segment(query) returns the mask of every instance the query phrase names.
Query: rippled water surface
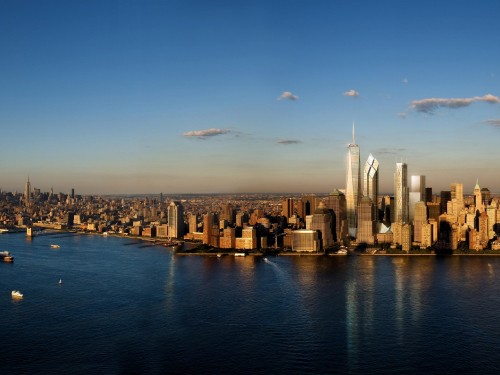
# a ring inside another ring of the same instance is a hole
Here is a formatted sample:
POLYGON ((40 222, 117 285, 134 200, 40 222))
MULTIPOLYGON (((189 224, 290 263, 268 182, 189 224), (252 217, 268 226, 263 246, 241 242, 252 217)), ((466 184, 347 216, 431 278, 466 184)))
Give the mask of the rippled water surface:
POLYGON ((0 250, 10 250, 15 257, 15 264, 0 264, 0 338, 3 354, 0 363, 0 374, 179 374, 336 373, 364 374, 477 373, 500 373, 500 257, 270 257, 267 263, 260 258, 219 258, 176 256, 169 250, 129 239, 63 234, 43 236, 28 241, 22 233, 0 235, 0 250), (26 297, 19 301, 11 300, 12 289, 20 289, 26 297), (60 249, 51 249, 50 243, 60 244, 60 249))

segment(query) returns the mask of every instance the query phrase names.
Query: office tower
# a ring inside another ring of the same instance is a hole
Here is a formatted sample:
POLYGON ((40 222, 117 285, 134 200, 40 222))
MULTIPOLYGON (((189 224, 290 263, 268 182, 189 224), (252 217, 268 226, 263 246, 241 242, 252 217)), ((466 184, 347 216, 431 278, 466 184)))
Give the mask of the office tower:
POLYGON ((73 187, 71 190, 71 198, 74 199, 75 197, 75 190, 73 187))
POLYGON ((402 225, 401 234, 401 240, 402 250, 408 253, 410 251, 412 242, 411 243, 412 233, 412 225, 406 223, 402 225))
POLYGON ((169 237, 174 238, 181 238, 184 234, 184 221, 183 217, 184 213, 182 204, 178 201, 172 201, 168 207, 168 233, 169 237))
POLYGON ((212 234, 212 228, 214 220, 214 218, 212 214, 211 213, 207 213, 204 217, 203 224, 203 238, 202 240, 203 244, 207 244, 209 245, 211 244, 212 234))
POLYGON ((191 214, 189 217, 188 221, 189 223, 189 233, 193 233, 197 232, 197 223, 198 225, 197 219, 197 215, 195 214, 191 214))
POLYGON ((292 251, 301 251, 314 252, 319 251, 320 248, 318 236, 318 232, 311 230, 294 230, 293 233, 292 251))
POLYGON ((314 213, 316 208, 317 208, 317 197, 314 195, 305 195, 301 197, 301 198, 297 203, 298 206, 300 206, 300 212, 299 216, 303 218, 314 213))
POLYGON ((491 197, 491 193, 489 189, 487 188, 481 188, 481 189, 483 208, 485 208, 489 205, 491 197))
POLYGON ((28 179, 25 185, 24 196, 25 203, 28 203, 31 197, 31 185, 28 176, 28 179))
POLYGON ((354 124, 353 122, 352 137, 352 143, 348 145, 346 182, 346 201, 348 225, 349 235, 355 238, 357 225, 356 216, 357 205, 361 194, 360 151, 359 146, 355 144, 354 129, 354 124))
POLYGON ((337 189, 326 197, 325 202, 325 207, 330 210, 331 210, 333 223, 335 229, 334 232, 334 241, 336 242, 344 240, 347 237, 348 233, 347 212, 346 207, 346 199, 344 194, 337 189))
POLYGON ((234 221, 234 212, 233 207, 231 203, 224 203, 223 205, 222 203, 222 208, 220 218, 219 220, 225 220, 229 223, 232 224, 234 221))
POLYGON ((463 184, 461 183, 453 183, 450 185, 451 201, 455 200, 457 207, 459 213, 464 207, 463 188, 463 184))
POLYGON ((476 211, 482 212, 483 210, 483 206, 482 201, 483 203, 482 196, 482 192, 477 179, 474 189, 474 194, 475 200, 474 202, 476 211))
POLYGON ((377 207, 378 188, 379 180, 379 171, 378 173, 379 164, 377 160, 370 154, 365 164, 363 175, 364 181, 363 196, 370 198, 376 209, 377 207))
POLYGON ((446 213, 447 211, 447 204, 451 199, 451 191, 441 191, 440 194, 440 214, 446 213))
POLYGON ((306 220, 306 229, 310 230, 314 230, 320 232, 320 248, 324 249, 328 248, 332 246, 334 242, 333 235, 334 227, 331 213, 325 206, 321 201, 318 207, 313 214, 306 217, 309 220, 306 220))
POLYGON ((424 201, 425 197, 425 176, 418 176, 413 175, 411 178, 411 183, 409 195, 409 222, 413 222, 414 216, 415 204, 420 201, 424 201))
POLYGON ((365 196, 360 199, 357 212, 358 216, 358 226, 357 231, 356 242, 370 244, 370 245, 375 243, 375 239, 374 235, 376 228, 376 221, 375 212, 376 210, 372 201, 370 197, 365 196))
POLYGON ((395 199, 394 222, 408 223, 409 219, 409 212, 408 208, 409 204, 408 196, 407 177, 407 163, 396 163, 396 171, 394 174, 394 197, 395 199))
POLYGON ((426 187, 425 190, 425 202, 433 202, 433 200, 432 187, 426 187))
MULTIPOLYGON (((425 202, 419 201, 415 205, 413 225, 414 227, 414 241, 420 243, 424 242, 423 239, 423 227, 427 222, 427 207, 425 202)), ((431 245, 426 245, 429 246, 431 245)))
POLYGON ((294 202, 293 198, 284 198, 282 202, 282 216, 289 218, 294 215, 294 202))

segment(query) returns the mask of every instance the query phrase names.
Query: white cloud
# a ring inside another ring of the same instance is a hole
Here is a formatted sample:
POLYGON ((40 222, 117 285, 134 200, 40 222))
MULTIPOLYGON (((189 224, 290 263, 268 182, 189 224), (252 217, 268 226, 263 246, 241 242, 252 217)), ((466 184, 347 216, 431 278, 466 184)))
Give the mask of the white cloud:
POLYGON ((402 82, 404 83, 402 84, 406 84, 405 85, 409 83, 407 82, 409 82, 407 78, 404 78, 402 82))
POLYGON ((359 96, 359 92, 355 91, 357 90, 352 89, 350 90, 349 90, 343 93, 343 95, 349 97, 353 97, 355 98, 359 96))
POLYGON ((301 143, 301 141, 297 140, 287 139, 283 139, 276 142, 279 144, 288 145, 301 143))
POLYGON ((441 107, 450 108, 454 109, 468 106, 475 102, 481 101, 491 103, 500 103, 500 99, 496 96, 488 94, 481 97, 477 96, 469 98, 429 98, 418 100, 411 101, 410 108, 416 111, 431 114, 437 109, 441 107))
POLYGON ((281 100, 291 100, 293 101, 298 100, 299 97, 295 95, 288 91, 285 91, 276 99, 281 100))
POLYGON ((482 122, 489 125, 492 127, 499 128, 500 130, 500 119, 492 119, 488 120, 482 122))
POLYGON ((209 128, 211 129, 200 130, 196 130, 190 131, 183 133, 183 136, 188 137, 195 137, 203 139, 205 139, 208 137, 216 136, 226 134, 230 132, 231 131, 227 129, 209 128))

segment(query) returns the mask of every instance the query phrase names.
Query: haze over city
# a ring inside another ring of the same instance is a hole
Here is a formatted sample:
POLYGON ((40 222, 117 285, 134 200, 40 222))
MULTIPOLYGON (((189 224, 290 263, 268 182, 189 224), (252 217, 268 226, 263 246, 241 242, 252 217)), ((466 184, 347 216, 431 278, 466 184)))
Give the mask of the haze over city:
POLYGON ((396 161, 407 161, 409 174, 423 175, 434 191, 448 190, 451 182, 462 182, 466 193, 471 193, 476 181, 493 192, 499 192, 498 144, 500 128, 500 25, 498 21, 499 1, 466 2, 272 1, 235 2, 175 1, 1 2, 0 7, 0 126, 1 132, 0 189, 21 192, 28 176, 39 189, 67 192, 73 187, 80 194, 149 193, 326 192, 345 187, 345 159, 354 120, 362 164, 371 152, 380 163, 380 193, 392 193, 396 161))

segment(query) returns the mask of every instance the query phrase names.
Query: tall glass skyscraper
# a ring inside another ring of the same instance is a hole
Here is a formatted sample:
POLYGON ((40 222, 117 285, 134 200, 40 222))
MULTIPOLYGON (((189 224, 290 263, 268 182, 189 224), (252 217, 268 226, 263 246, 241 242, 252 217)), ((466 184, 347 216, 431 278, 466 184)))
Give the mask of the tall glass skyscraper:
POLYGON ((409 223, 409 194, 407 182, 407 163, 400 163, 396 163, 396 170, 394 174, 394 201, 395 205, 394 220, 395 223, 409 223))
POLYGON ((355 144, 354 129, 354 124, 353 122, 352 137, 352 143, 348 145, 346 182, 346 203, 349 235, 355 238, 357 225, 356 212, 361 193, 361 184, 360 161, 360 151, 359 146, 355 144))
POLYGON ((365 164, 363 176, 364 178, 364 183, 363 196, 368 197, 371 199, 374 206, 377 207, 378 186, 379 182, 379 175, 378 170, 379 164, 377 160, 370 154, 365 164))

